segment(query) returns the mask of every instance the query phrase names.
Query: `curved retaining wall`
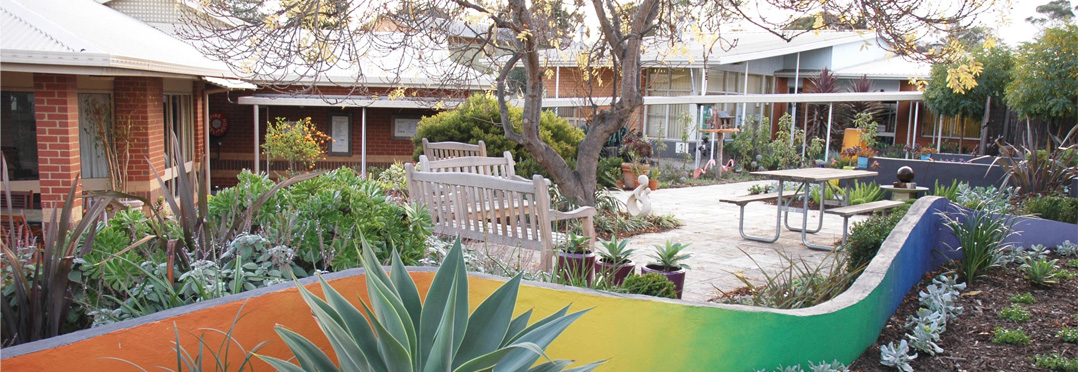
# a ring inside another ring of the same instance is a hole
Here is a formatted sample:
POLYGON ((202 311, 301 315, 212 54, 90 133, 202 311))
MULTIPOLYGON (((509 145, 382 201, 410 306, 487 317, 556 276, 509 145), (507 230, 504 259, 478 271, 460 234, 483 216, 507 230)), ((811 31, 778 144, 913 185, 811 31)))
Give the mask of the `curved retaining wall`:
MULTIPOLYGON (((550 357, 584 362, 607 360, 601 371, 745 371, 824 360, 850 363, 875 341, 881 329, 911 287, 941 263, 939 218, 935 213, 945 209, 947 200, 928 196, 915 203, 906 217, 898 224, 867 269, 847 292, 821 305, 805 309, 779 310, 745 306, 694 303, 641 296, 615 294, 541 283, 528 283, 520 289, 516 313, 534 309, 533 321, 571 303, 574 310, 592 309, 574 324, 547 350, 550 357)), ((191 349, 197 344, 188 332, 200 333, 199 328, 228 329, 241 306, 245 315, 236 328, 237 341, 248 348, 265 340, 271 341, 260 353, 282 357, 291 357, 272 329, 277 322, 314 339, 329 349, 293 285, 285 284, 173 309, 145 317, 4 349, 2 364, 5 371, 97 371, 134 370, 128 363, 102 357, 120 358, 148 369, 159 365, 175 369, 176 358, 170 347, 178 328, 182 344, 191 349)), ((357 269, 327 275, 327 279, 341 292, 365 297, 364 271, 357 269)), ((501 278, 473 273, 470 279, 470 303, 473 308, 505 281, 501 278)), ((414 268, 410 271, 420 291, 425 293, 434 274, 433 268, 414 268)), ((303 282, 320 294, 311 279, 303 282)), ((259 370, 270 370, 259 362, 259 370)), ((213 343, 221 339, 210 335, 213 343)))

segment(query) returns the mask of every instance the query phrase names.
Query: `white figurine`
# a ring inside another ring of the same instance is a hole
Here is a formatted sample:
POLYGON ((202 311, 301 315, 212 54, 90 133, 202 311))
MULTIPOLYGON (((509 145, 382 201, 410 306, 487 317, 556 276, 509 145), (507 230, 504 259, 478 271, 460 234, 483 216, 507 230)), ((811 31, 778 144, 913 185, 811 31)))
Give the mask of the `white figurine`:
POLYGON ((650 214, 651 208, 651 203, 648 195, 651 191, 648 186, 650 181, 646 175, 640 175, 637 179, 638 185, 632 192, 627 201, 626 206, 628 213, 632 216, 646 216, 650 214))

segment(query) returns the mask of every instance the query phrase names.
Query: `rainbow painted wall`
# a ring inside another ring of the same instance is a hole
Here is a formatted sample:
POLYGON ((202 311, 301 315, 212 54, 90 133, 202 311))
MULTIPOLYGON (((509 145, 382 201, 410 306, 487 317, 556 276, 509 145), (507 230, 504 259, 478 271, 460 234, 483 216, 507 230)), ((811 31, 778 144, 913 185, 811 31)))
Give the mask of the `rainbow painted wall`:
MULTIPOLYGON (((808 309, 778 310, 746 306, 705 304, 608 293, 540 283, 529 283, 521 287, 516 312, 534 309, 533 321, 571 303, 573 309, 592 309, 575 323, 548 349, 550 357, 584 362, 607 360, 601 371, 747 371, 801 363, 838 360, 847 364, 858 357, 876 339, 883 326, 910 288, 941 262, 940 243, 941 226, 935 213, 946 207, 947 200, 930 197, 920 199, 892 233, 866 271, 847 292, 831 301, 808 309)), ((245 315, 236 328, 237 341, 248 348, 265 340, 271 341, 260 353, 282 357, 291 356, 271 329, 277 322, 305 335, 321 335, 294 287, 281 285, 174 309, 130 321, 82 331, 42 341, 3 349, 2 367, 6 371, 99 371, 134 370, 128 363, 103 357, 120 358, 148 369, 159 365, 175 369, 175 353, 170 349, 178 328, 182 344, 191 346, 200 328, 228 329, 241 306, 245 315)), ((340 292, 366 296, 363 271, 351 270, 326 276, 340 292)), ((470 281, 471 306, 476 306, 505 279, 474 273, 470 281)), ((429 268, 414 268, 411 274, 424 294, 435 272, 429 268)), ((318 286, 308 280, 307 285, 318 294, 318 286)), ((270 370, 261 364, 257 370, 270 370)))

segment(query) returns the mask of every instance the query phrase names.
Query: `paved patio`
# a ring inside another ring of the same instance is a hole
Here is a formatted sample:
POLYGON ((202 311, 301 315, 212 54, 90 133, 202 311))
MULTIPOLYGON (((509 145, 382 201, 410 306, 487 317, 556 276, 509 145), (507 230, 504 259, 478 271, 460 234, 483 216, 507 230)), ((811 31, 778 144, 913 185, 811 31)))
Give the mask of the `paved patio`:
MULTIPOLYGON (((754 282, 760 283, 764 278, 760 271, 761 267, 770 272, 778 271, 784 262, 780 253, 799 261, 803 259, 814 264, 822 261, 829 253, 807 248, 800 242, 800 234, 783 229, 778 241, 770 244, 743 239, 738 232, 738 206, 719 202, 719 198, 747 195, 749 186, 756 184, 767 184, 771 181, 754 181, 717 185, 655 190, 650 195, 654 214, 675 214, 685 225, 667 232, 638 235, 630 238, 630 247, 638 249, 633 260, 639 265, 650 261, 651 246, 671 241, 692 244, 685 250, 693 256, 687 261, 691 268, 687 273, 683 298, 692 301, 705 301, 718 294, 718 290, 728 291, 744 285, 733 273, 741 273, 754 282)), ((745 230, 754 236, 771 236, 774 231, 776 206, 757 202, 746 206, 745 230)), ((818 233, 809 235, 808 240, 813 243, 831 245, 842 238, 842 218, 825 213, 823 229, 818 233)), ((630 192, 614 192, 615 196, 624 201, 629 197, 630 192)), ((792 225, 801 223, 800 214, 793 214, 790 219, 792 225)), ((810 226, 819 215, 810 212, 810 226)), ((850 225, 865 218, 857 216, 851 219, 850 225)))

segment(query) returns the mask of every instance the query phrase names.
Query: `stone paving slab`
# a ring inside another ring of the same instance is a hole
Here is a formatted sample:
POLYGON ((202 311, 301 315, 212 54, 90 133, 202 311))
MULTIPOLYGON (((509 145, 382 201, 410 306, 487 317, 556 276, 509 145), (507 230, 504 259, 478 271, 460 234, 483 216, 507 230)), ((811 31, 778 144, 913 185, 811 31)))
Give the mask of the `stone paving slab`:
MULTIPOLYGON (((663 189, 650 192, 653 214, 673 214, 684 223, 683 227, 664 232, 638 235, 630 238, 629 247, 638 249, 633 258, 638 266, 649 262, 652 246, 671 241, 692 244, 685 250, 693 256, 687 262, 691 268, 686 275, 686 287, 682 298, 692 301, 705 301, 723 291, 733 290, 744 285, 734 274, 741 273, 757 285, 764 281, 760 268, 772 274, 785 265, 782 254, 799 262, 803 259, 810 264, 818 264, 828 256, 827 252, 807 248, 801 242, 799 233, 782 229, 779 240, 770 244, 743 239, 738 232, 738 205, 718 202, 722 198, 747 195, 749 187, 755 184, 767 184, 772 181, 752 181, 709 186, 663 189)), ((748 234, 758 236, 774 236, 776 206, 760 202, 746 205, 745 228, 748 234)), ((833 246, 842 237, 842 218, 825 213, 822 231, 807 236, 810 243, 833 246)), ((799 226, 802 222, 800 214, 791 214, 790 219, 791 225, 799 226)), ((618 191, 611 194, 624 202, 630 193, 618 191)), ((809 212, 810 229, 818 216, 818 212, 809 212)), ((850 225, 865 218, 861 216, 851 218, 850 225)))

